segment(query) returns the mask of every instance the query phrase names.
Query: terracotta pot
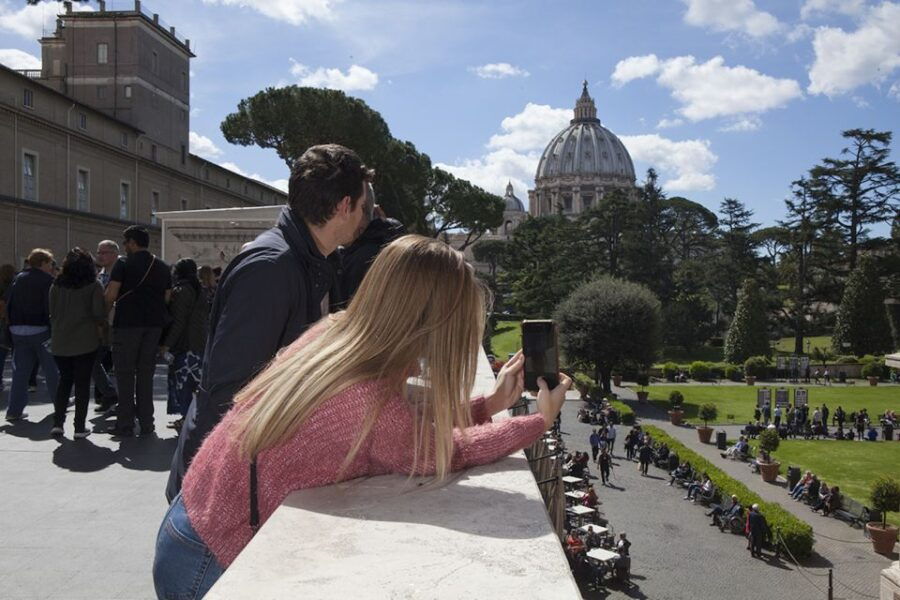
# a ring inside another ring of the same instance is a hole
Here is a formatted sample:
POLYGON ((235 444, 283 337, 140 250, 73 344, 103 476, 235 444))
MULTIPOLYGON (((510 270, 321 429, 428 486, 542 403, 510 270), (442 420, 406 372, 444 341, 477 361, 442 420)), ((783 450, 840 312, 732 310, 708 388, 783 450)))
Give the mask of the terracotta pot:
POLYGON ((865 526, 871 538, 874 552, 881 554, 891 554, 898 538, 898 532, 900 532, 900 528, 890 525, 883 529, 881 522, 870 522, 865 526))
POLYGON ((637 392, 638 400, 641 402, 647 402, 649 396, 649 392, 647 391, 639 391, 637 392))
POLYGON ((711 436, 714 429, 706 426, 702 426, 697 428, 698 437, 701 443, 707 444, 710 443, 711 436))
POLYGON ((760 473, 763 481, 771 483, 775 481, 779 473, 780 463, 776 461, 769 463, 759 463, 760 473))
POLYGON ((751 386, 755 385, 756 377, 754 376, 749 375, 745 377, 747 385, 751 386))
POLYGON ((871 376, 867 378, 870 385, 871 386, 877 386, 878 382, 878 378, 876 377, 871 376))
POLYGON ((669 413, 671 425, 672 424, 677 426, 682 424, 682 421, 684 412, 681 410, 670 410, 669 413))
POLYGON ((622 376, 620 375, 613 375, 612 377, 613 381, 613 385, 617 386, 615 387, 620 387, 622 383, 622 376))

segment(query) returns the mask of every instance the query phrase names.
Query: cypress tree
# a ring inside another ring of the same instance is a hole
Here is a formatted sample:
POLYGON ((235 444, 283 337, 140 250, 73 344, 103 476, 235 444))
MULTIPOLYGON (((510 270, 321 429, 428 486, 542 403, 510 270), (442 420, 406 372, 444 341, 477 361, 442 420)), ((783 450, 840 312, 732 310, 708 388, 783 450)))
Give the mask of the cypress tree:
POLYGON ((885 297, 885 290, 879 278, 875 260, 870 256, 864 255, 859 258, 857 265, 848 278, 837 314, 836 324, 832 340, 833 349, 838 355, 851 353, 860 356, 867 354, 882 354, 891 350, 892 342, 891 330, 884 301, 885 297))
POLYGON ((727 332, 724 347, 724 361, 731 363, 742 363, 751 356, 768 356, 770 352, 768 336, 768 320, 765 305, 758 288, 758 284, 753 279, 747 279, 742 286, 734 316, 727 332))

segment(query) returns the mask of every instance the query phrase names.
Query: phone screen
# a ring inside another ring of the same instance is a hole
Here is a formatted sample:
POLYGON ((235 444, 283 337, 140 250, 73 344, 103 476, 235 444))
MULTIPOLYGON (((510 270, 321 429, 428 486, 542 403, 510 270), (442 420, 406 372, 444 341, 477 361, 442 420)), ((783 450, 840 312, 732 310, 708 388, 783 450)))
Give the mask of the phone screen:
POLYGON ((558 371, 559 367, 558 356, 557 330, 555 322, 551 320, 524 320, 522 324, 522 346, 525 359, 525 389, 532 391, 538 391, 537 377, 544 377, 551 389, 558 385, 558 371))

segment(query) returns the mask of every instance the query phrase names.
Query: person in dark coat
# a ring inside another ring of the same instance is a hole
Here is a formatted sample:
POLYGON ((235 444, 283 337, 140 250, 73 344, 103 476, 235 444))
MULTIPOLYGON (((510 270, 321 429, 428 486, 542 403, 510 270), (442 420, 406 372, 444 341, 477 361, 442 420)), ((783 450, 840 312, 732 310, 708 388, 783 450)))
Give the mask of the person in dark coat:
POLYGON ((648 468, 653 456, 653 451, 649 444, 645 443, 639 450, 639 455, 640 471, 642 476, 646 476, 648 473, 648 468))
POLYGON ((764 516, 760 513, 758 504, 753 504, 748 519, 748 533, 750 541, 750 548, 751 556, 761 558, 762 556, 762 545, 764 540, 769 534, 769 526, 764 516))
POLYGON ((283 209, 275 227, 261 234, 230 262, 219 280, 210 314, 209 333, 204 354, 200 389, 185 418, 165 494, 171 503, 180 490, 182 478, 206 435, 214 428, 231 405, 234 395, 266 365, 282 347, 289 345, 340 301, 341 290, 328 257, 341 245, 350 245, 366 229, 364 197, 366 185, 374 176, 353 150, 335 144, 310 147, 294 164, 289 183, 288 206, 283 209))
POLYGON ((599 454, 598 462, 601 475, 602 483, 604 485, 608 484, 612 467, 612 460, 608 451, 605 449, 599 454))

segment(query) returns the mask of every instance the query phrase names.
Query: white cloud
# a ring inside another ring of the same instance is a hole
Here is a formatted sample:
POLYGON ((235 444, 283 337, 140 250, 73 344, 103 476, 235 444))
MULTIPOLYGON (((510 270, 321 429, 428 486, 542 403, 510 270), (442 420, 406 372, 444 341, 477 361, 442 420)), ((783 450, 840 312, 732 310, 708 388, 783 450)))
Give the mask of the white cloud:
POLYGON ((864 0, 806 0, 801 8, 800 13, 801 18, 805 20, 812 18, 817 14, 821 15, 829 13, 836 13, 851 16, 856 16, 861 14, 865 9, 865 4, 864 0))
POLYGON ((192 153, 207 159, 211 160, 221 156, 224 152, 209 138, 190 130, 189 135, 189 146, 192 153))
POLYGON ((617 63, 611 78, 615 87, 620 87, 629 82, 635 79, 642 78, 653 75, 658 71, 660 66, 658 58, 654 53, 649 55, 629 57, 617 63))
POLYGON ((297 77, 300 85, 312 87, 318 87, 341 90, 345 92, 359 90, 370 90, 375 88, 379 79, 377 73, 358 65, 351 65, 346 73, 341 72, 339 68, 328 68, 320 67, 314 71, 290 58, 292 65, 290 71, 293 76, 297 77))
POLYGON ((855 95, 851 97, 852 102, 858 107, 862 109, 869 108, 870 106, 869 102, 862 97, 863 96, 855 95))
POLYGON ((699 139, 676 141, 653 134, 626 136, 619 136, 634 160, 643 161, 658 169, 663 174, 671 177, 661 184, 669 192, 681 191, 710 190, 715 187, 715 176, 709 172, 719 158, 710 149, 710 141, 699 139))
POLYGON ((663 118, 657 123, 656 128, 659 129, 670 128, 680 126, 685 122, 682 119, 678 118, 671 119, 667 118, 663 118))
POLYGON ((219 164, 220 166, 248 178, 256 180, 286 192, 288 191, 288 179, 284 179, 268 180, 257 173, 248 173, 241 169, 239 166, 232 162, 224 162, 219 164))
POLYGON ((684 21, 690 25, 709 28, 714 31, 723 32, 736 31, 755 38, 763 37, 777 33, 782 29, 782 25, 772 14, 758 9, 752 0, 682 0, 687 6, 687 11, 684 16, 684 21))
POLYGON ((280 21, 284 21, 292 25, 301 25, 310 20, 328 20, 333 17, 332 8, 339 0, 202 0, 206 4, 219 4, 227 6, 235 6, 252 9, 267 17, 280 21))
POLYGON ((20 70, 21 69, 41 69, 41 60, 34 56, 18 49, 0 49, 0 63, 12 69, 20 70))
POLYGON ((726 132, 744 132, 757 130, 761 125, 761 119, 756 115, 747 115, 736 119, 729 124, 719 128, 719 131, 726 132))
POLYGON ((572 117, 572 109, 551 108, 551 106, 528 103, 521 112, 511 117, 504 118, 500 125, 503 133, 492 135, 487 145, 490 149, 501 149, 506 148, 521 152, 544 148, 552 136, 567 126, 572 117))
MULTIPOLYGON (((49 32, 55 29, 55 20, 57 15, 63 12, 62 5, 58 2, 49 0, 33 5, 26 5, 17 10, 13 10, 12 6, 23 4, 22 2, 6 2, 0 3, 0 31, 5 31, 19 35, 32 41, 42 36, 45 31, 49 32)), ((93 9, 90 5, 75 2, 73 6, 73 11, 92 11, 93 9)))
POLYGON ((527 77, 530 75, 528 71, 506 62, 490 63, 475 67, 470 67, 469 71, 474 73, 479 77, 485 79, 500 79, 510 77, 527 77))
POLYGON ((888 92, 888 96, 900 101, 900 80, 892 84, 888 92))
POLYGON ((658 61, 653 54, 647 57, 631 57, 617 63, 613 76, 614 80, 618 72, 620 81, 628 81, 635 78, 656 75, 658 84, 671 90, 672 95, 681 105, 677 112, 691 121, 750 114, 757 115, 768 110, 781 107, 802 94, 799 84, 795 80, 774 78, 747 67, 739 65, 734 67, 726 66, 721 56, 717 56, 704 63, 698 64, 693 56, 682 56, 658 61), (655 60, 656 68, 650 70, 655 60), (641 68, 634 67, 640 64, 641 68))
POLYGON ((813 46, 816 58, 809 72, 810 83, 807 90, 811 93, 832 96, 843 94, 861 85, 881 82, 900 66, 900 3, 884 2, 868 11, 857 30, 849 33, 839 28, 821 27, 816 30, 813 46))

